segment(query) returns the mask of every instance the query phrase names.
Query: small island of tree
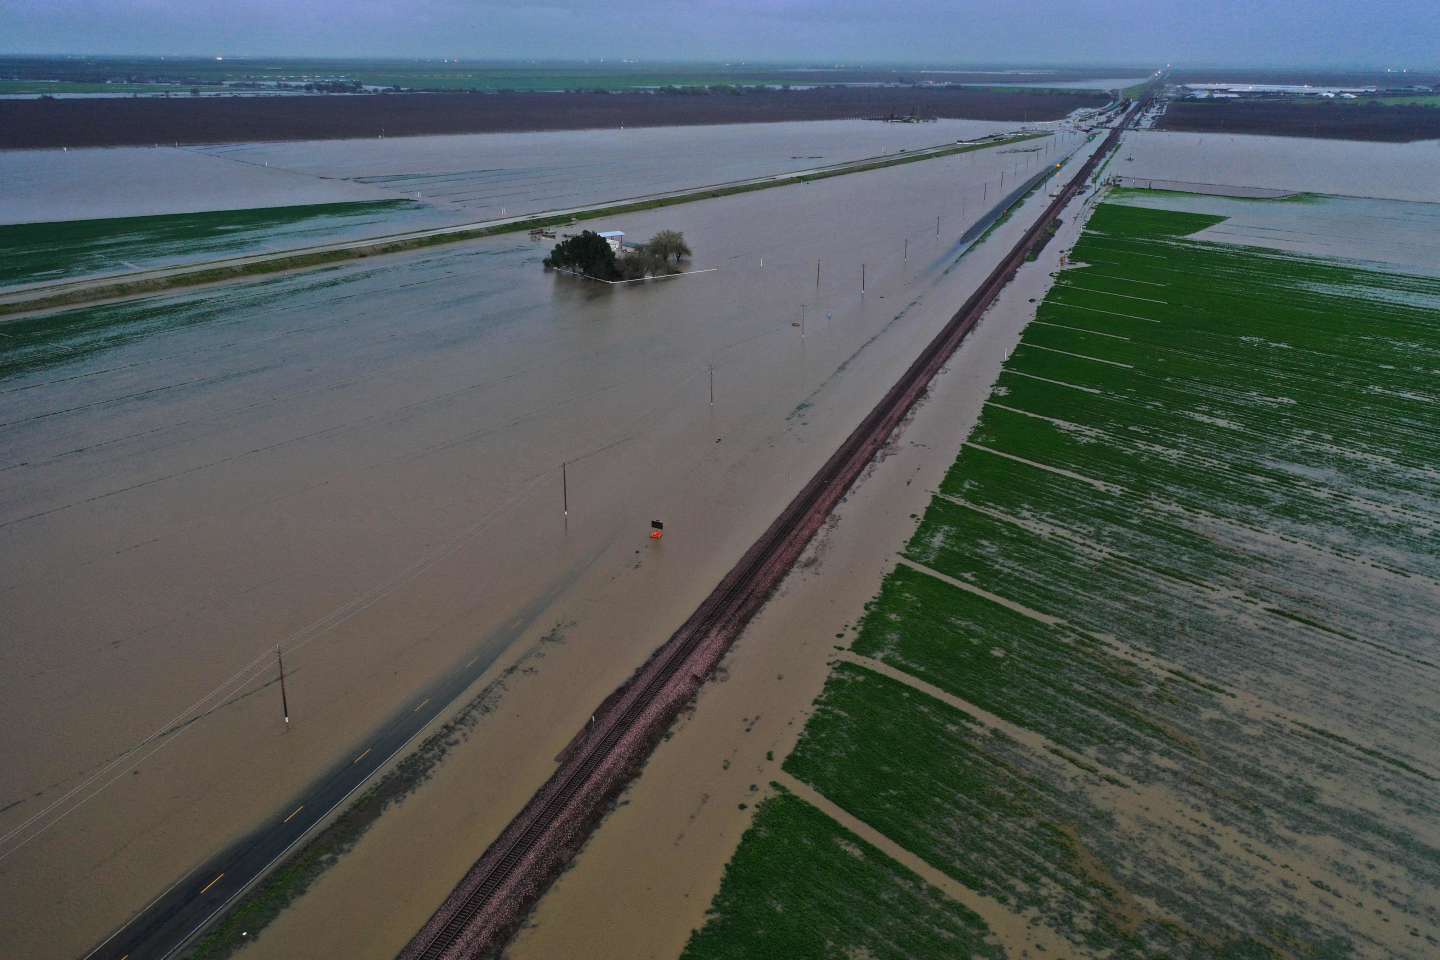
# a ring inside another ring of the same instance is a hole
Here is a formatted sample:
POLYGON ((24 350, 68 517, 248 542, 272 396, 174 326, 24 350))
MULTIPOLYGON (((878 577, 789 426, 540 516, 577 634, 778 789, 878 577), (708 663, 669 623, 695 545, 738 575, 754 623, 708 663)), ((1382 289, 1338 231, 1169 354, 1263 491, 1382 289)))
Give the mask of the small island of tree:
POLYGON ((661 230, 645 244, 628 249, 618 256, 607 241, 596 233, 587 230, 556 245, 544 262, 545 269, 559 269, 595 279, 611 281, 640 279, 674 274, 680 272, 684 261, 693 255, 681 232, 670 230, 661 230))

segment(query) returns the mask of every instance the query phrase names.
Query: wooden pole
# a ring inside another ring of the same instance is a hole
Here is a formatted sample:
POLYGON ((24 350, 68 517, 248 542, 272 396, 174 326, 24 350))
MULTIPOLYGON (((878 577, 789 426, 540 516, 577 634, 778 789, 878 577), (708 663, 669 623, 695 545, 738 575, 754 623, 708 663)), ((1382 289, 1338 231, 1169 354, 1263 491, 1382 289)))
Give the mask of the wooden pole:
POLYGON ((277 643, 277 659, 279 670, 280 685, 282 696, 282 711, 287 729, 290 722, 283 664, 283 657, 280 646, 277 643))

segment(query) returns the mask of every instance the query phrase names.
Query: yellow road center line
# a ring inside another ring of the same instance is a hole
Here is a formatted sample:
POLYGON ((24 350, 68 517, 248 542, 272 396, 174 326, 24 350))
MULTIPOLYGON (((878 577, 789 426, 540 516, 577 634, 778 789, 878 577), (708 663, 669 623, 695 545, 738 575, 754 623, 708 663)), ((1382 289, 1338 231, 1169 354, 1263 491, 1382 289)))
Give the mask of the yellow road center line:
POLYGON ((287 823, 297 815, 304 808, 304 804, 301 804, 285 818, 283 822, 287 823))
POLYGON ((223 878, 224 874, 223 872, 218 875, 202 888, 200 892, 201 895, 205 894, 223 878))
POLYGON ((431 698, 427 698, 417 705, 412 712, 417 712, 427 704, 429 703, 431 698))
POLYGON ((370 753, 372 748, 368 748, 359 755, 352 761, 352 765, 357 763, 370 753))

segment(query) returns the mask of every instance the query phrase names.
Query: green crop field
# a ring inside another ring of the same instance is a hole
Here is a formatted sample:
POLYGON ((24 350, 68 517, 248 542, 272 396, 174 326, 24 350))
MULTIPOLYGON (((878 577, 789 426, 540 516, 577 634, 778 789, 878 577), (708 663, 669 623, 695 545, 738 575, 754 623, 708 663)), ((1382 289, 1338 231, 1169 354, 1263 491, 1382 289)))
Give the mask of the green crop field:
POLYGON ((686 960, 715 960, 778 956, 800 960, 845 956, 898 960, 935 954, 998 959, 1004 954, 987 940, 988 929, 980 918, 928 885, 803 801, 783 791, 761 803, 755 823, 740 845, 711 911, 710 923, 693 936, 683 955, 686 960))
POLYGON ((1414 105, 1430 107, 1440 107, 1440 95, 1426 94, 1378 96, 1358 96, 1354 99, 1327 99, 1321 100, 1307 99, 1295 101, 1316 106, 1324 106, 1337 104, 1345 106, 1391 106, 1414 105))
POLYGON ((267 244, 301 247, 337 239, 341 233, 380 225, 421 226, 412 215, 424 207, 411 201, 396 200, 295 206, 138 217, 6 225, 0 227, 0 287, 86 275, 130 272, 135 268, 240 255, 260 251, 267 244))
POLYGON ((40 94, 124 94, 137 93, 152 94, 165 93, 188 94, 191 88, 176 84, 156 83, 101 83, 31 80, 0 80, 0 95, 40 94))
MULTIPOLYGON (((1073 956, 1206 958, 1436 956, 1440 942, 1440 722, 1433 695, 1440 677, 1440 468, 1440 278, 1196 238, 1223 217, 1171 210, 1152 192, 1144 207, 1102 203, 1004 369, 977 425, 859 627, 849 657, 837 665, 784 771, 1025 925, 1038 924, 1073 956)), ((762 813, 731 865, 713 917, 693 943, 742 943, 733 918, 801 910, 805 895, 740 855, 777 850, 762 813)), ((935 946, 910 957, 965 956, 964 950, 935 946)), ((919 880, 898 869, 885 883, 911 889, 919 880)), ((817 868, 791 844, 787 866, 817 868)), ((1026 944, 1005 941, 1006 956, 1021 956, 1026 944)), ((751 956, 768 952, 751 934, 751 956)))

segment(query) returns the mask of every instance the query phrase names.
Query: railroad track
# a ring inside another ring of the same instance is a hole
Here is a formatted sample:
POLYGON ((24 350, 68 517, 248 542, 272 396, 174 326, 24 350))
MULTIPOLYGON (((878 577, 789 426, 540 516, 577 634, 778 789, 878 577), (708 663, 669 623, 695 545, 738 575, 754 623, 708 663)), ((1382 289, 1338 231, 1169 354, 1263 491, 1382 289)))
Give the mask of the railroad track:
POLYGON ((554 774, 496 840, 402 953, 401 960, 448 960, 481 956, 498 949, 583 841, 611 798, 625 785, 746 624, 773 592, 825 519, 885 443, 1042 236, 1149 102, 1149 98, 1135 105, 1004 258, 874 408, 680 628, 608 703, 554 774))

